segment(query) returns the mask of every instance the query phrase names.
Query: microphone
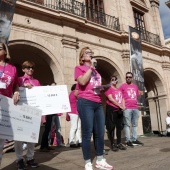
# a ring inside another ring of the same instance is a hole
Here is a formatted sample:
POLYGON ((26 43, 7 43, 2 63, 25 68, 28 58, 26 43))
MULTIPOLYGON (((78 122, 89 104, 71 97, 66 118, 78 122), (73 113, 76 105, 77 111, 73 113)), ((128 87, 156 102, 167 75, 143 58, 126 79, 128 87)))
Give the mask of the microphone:
POLYGON ((94 62, 93 65, 96 70, 97 68, 97 62, 94 62))

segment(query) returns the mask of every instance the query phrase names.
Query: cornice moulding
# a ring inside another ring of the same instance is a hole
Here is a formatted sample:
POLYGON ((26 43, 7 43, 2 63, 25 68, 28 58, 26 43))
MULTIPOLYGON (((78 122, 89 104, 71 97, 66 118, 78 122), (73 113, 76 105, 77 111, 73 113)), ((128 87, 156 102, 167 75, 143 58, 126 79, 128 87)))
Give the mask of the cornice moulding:
POLYGON ((130 0, 130 2, 133 8, 140 11, 140 12, 145 13, 149 11, 149 9, 145 4, 138 0, 130 0))

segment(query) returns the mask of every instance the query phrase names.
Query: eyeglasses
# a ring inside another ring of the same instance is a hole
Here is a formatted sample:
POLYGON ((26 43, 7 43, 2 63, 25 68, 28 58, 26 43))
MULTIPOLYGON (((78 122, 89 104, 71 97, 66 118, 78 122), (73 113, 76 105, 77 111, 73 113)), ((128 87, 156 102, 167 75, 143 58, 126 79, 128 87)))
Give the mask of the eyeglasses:
POLYGON ((24 67, 29 70, 31 69, 34 70, 34 67, 32 66, 26 66, 28 67, 24 67))
POLYGON ((133 78, 130 76, 126 76, 126 79, 131 78, 129 79, 133 78))
POLYGON ((111 79, 111 81, 116 81, 116 79, 111 79))
POLYGON ((93 52, 85 52, 85 54, 89 54, 93 55, 95 53, 93 52))

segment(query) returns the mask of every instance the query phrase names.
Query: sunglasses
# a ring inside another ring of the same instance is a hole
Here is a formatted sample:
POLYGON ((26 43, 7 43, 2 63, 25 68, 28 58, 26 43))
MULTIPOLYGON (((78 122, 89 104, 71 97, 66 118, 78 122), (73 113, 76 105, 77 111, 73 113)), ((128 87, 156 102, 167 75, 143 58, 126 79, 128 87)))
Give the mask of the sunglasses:
POLYGON ((131 78, 133 77, 130 76, 126 76, 126 79, 131 78))
POLYGON ((118 81, 115 79, 111 79, 111 81, 118 81))
POLYGON ((93 55, 95 53, 93 52, 85 52, 85 54, 89 54, 93 55))
POLYGON ((34 67, 32 66, 26 66, 28 67, 24 67, 29 70, 31 69, 34 70, 34 67))

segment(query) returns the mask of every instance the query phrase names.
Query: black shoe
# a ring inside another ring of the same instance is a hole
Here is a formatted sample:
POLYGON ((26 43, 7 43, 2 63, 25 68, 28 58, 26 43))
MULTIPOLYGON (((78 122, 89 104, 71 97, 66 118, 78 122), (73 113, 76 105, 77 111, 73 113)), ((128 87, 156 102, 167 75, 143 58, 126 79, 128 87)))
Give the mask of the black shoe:
POLYGON ((26 167, 24 162, 22 158, 21 160, 20 160, 17 162, 18 170, 26 170, 26 167))
POLYGON ((141 142, 137 140, 132 142, 134 146, 135 145, 143 145, 141 146, 145 145, 141 142))
POLYGON ((77 145, 78 147, 82 147, 82 143, 78 143, 77 145))
POLYGON ((43 152, 50 152, 50 150, 46 148, 40 148, 40 150, 38 151, 43 152))
POLYGON ((134 146, 131 141, 129 141, 125 144, 129 147, 134 148, 134 146))
POLYGON ((34 159, 29 160, 27 161, 27 165, 31 166, 33 168, 37 168, 39 166, 38 163, 35 162, 34 159))
POLYGON ((45 148, 48 150, 55 150, 55 149, 49 146, 45 148))
POLYGON ((121 143, 116 146, 121 150, 126 150, 127 148, 121 143))
POLYGON ((113 144, 112 147, 112 151, 116 152, 120 149, 116 146, 118 145, 113 144))
POLYGON ((73 148, 78 148, 79 146, 75 144, 70 144, 70 147, 73 148))

